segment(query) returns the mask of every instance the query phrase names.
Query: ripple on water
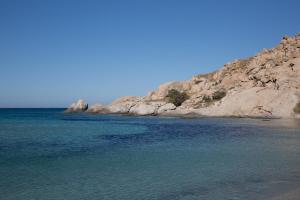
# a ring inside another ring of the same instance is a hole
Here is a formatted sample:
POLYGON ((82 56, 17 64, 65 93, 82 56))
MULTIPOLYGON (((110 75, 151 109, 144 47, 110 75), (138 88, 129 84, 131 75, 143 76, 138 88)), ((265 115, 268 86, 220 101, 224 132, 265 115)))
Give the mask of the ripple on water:
POLYGON ((61 110, 0 110, 0 199, 16 200, 21 199, 69 199, 138 200, 142 199, 157 200, 230 199, 265 199, 268 195, 285 191, 300 185, 300 130, 297 121, 253 119, 209 118, 193 119, 118 116, 110 115, 105 116, 82 114, 63 114, 61 110))

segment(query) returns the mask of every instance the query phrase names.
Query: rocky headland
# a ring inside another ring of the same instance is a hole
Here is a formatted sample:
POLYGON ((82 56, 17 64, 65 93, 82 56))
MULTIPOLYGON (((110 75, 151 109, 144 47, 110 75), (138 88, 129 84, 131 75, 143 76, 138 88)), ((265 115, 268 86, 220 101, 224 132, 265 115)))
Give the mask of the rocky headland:
POLYGON ((169 82, 159 86, 157 90, 150 92, 144 97, 129 96, 120 98, 107 105, 96 104, 88 108, 87 104, 81 100, 73 104, 68 108, 67 112, 76 112, 80 111, 103 114, 121 114, 144 115, 183 116, 225 116, 248 117, 300 118, 300 34, 294 37, 285 36, 277 47, 269 49, 265 49, 256 55, 245 59, 236 60, 226 64, 220 69, 212 73, 196 75, 189 80, 169 82))

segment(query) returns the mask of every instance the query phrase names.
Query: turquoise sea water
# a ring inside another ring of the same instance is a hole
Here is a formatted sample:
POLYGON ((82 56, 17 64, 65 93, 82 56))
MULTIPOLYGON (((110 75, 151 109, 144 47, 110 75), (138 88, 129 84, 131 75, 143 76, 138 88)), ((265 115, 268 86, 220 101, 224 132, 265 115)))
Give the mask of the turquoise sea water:
POLYGON ((212 118, 190 119, 147 117, 116 116, 110 115, 64 114, 62 109, 0 109, 0 200, 7 200, 123 200, 225 200, 234 199, 248 200, 267 199, 300 186, 300 121, 294 120, 283 120, 212 118))

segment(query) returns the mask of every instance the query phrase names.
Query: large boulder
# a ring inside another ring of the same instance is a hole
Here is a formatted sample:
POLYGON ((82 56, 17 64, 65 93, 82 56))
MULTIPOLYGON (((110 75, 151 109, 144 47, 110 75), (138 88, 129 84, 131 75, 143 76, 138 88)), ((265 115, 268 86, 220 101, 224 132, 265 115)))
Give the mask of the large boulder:
POLYGON ((168 103, 158 108, 157 113, 160 114, 161 114, 167 111, 171 110, 175 110, 176 108, 176 106, 175 105, 171 103, 168 103))
POLYGON ((138 104, 134 106, 130 109, 130 113, 132 114, 141 115, 154 115, 156 113, 157 107, 157 106, 145 103, 142 103, 138 104))
POLYGON ((127 97, 123 97, 118 99, 114 101, 107 107, 110 112, 113 113, 125 114, 129 112, 131 108, 137 104, 137 103, 141 101, 141 98, 139 97, 129 96, 127 97))
POLYGON ((124 114, 128 113, 132 106, 133 108, 133 106, 137 104, 134 102, 126 102, 128 103, 119 104, 115 104, 108 106, 108 108, 111 113, 124 114))
POLYGON ((108 110, 107 106, 100 104, 95 104, 91 106, 86 110, 86 112, 93 113, 105 114, 110 113, 109 108, 108 110))
POLYGON ((167 104, 166 102, 162 101, 141 101, 132 107, 129 112, 130 114, 139 115, 154 115, 158 114, 158 109, 167 104))
POLYGON ((85 103, 85 101, 81 99, 76 102, 71 104, 69 108, 67 108, 66 112, 82 112, 87 110, 88 109, 88 105, 89 104, 85 103))

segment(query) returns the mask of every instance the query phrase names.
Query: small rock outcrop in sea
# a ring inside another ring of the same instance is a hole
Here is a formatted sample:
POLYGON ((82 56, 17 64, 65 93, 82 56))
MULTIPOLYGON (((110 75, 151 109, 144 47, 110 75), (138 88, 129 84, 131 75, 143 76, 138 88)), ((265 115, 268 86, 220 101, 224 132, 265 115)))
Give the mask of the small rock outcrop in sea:
POLYGON ((109 105, 105 106, 99 106, 89 110, 90 112, 99 113, 112 113, 142 115, 174 115, 228 116, 251 117, 273 117, 296 118, 300 116, 300 34, 294 37, 284 36, 279 45, 271 49, 264 49, 255 56, 234 61, 226 64, 219 70, 211 73, 196 75, 191 80, 169 82, 159 86, 157 90, 150 92, 144 97, 123 97, 116 100, 109 105), (168 96, 169 91, 179 91, 172 94, 183 94, 188 97, 176 107, 168 96))
POLYGON ((65 111, 68 112, 82 112, 87 110, 88 108, 88 104, 84 102, 84 101, 80 99, 81 100, 79 100, 76 102, 71 104, 71 106, 65 111))

